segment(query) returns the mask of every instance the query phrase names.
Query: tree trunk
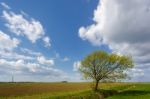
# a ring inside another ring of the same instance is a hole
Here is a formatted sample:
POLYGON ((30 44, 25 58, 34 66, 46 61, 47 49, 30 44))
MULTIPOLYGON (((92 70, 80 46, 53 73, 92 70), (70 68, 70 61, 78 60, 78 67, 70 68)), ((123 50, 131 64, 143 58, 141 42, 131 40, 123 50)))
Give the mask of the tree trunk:
POLYGON ((99 81, 96 81, 95 88, 94 90, 97 91, 98 89, 98 87, 99 81))

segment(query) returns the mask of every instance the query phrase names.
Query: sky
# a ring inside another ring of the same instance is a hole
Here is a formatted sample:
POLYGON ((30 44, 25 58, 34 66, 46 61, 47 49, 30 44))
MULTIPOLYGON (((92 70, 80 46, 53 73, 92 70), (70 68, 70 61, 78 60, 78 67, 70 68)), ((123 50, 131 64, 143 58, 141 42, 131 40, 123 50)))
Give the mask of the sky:
POLYGON ((84 81, 77 69, 81 66, 80 61, 87 55, 92 52, 96 50, 103 50, 109 53, 114 53, 125 55, 132 55, 133 59, 135 63, 135 67, 128 71, 128 75, 131 76, 131 79, 126 81, 136 81, 134 82, 150 81, 150 76, 149 78, 150 70, 150 12, 150 0, 43 0, 15 0, 17 1, 9 0, 0 0, 0 81, 11 81, 13 76, 15 81, 55 82, 56 81, 84 81))

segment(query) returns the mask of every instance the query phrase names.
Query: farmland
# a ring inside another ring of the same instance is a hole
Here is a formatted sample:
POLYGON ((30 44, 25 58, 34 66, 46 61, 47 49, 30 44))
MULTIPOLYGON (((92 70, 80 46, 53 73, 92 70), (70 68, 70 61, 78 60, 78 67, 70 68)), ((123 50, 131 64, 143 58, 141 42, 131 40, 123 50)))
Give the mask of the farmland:
POLYGON ((90 98, 95 99, 148 99, 150 96, 150 83, 103 83, 98 87, 102 89, 94 93, 91 89, 91 83, 0 83, 0 99, 42 99, 40 98, 49 99, 92 99, 90 98))

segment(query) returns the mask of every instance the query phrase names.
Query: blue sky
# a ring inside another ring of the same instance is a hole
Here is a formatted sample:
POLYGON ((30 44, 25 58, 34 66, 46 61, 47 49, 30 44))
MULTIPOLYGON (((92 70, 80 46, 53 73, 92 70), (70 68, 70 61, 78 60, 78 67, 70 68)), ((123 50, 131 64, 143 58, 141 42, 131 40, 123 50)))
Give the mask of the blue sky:
POLYGON ((148 39, 149 31, 148 23, 146 21, 150 21, 148 11, 150 2, 146 0, 141 1, 139 4, 137 0, 131 3, 127 0, 128 2, 119 1, 111 0, 113 1, 105 0, 107 1, 101 0, 102 1, 96 0, 43 0, 45 1, 37 0, 24 0, 20 1, 0 0, 0 22, 0 60, 1 72, 0 81, 10 81, 13 74, 16 81, 60 81, 64 80, 73 81, 81 81, 81 75, 77 71, 81 61, 85 56, 93 51, 98 50, 104 50, 108 52, 115 52, 119 54, 130 54, 133 56, 136 66, 136 67, 129 71, 129 75, 133 75, 131 81, 147 81, 148 77, 148 72, 150 71, 149 66, 150 63, 148 59, 150 55, 145 56, 145 53, 149 53, 149 40, 143 40, 148 39), (138 59, 142 56, 145 60, 138 59), (145 48, 144 52, 141 48, 145 48), (137 19, 133 20, 135 16, 137 19), (127 12, 132 12, 131 14, 127 12), (145 21, 140 21, 144 19, 145 21), (141 47, 138 46, 139 43, 141 47), (133 7, 136 6, 136 9, 133 7), (127 17, 123 17, 126 15, 127 17), (141 76, 143 79, 141 80, 141 76))
POLYGON ((98 1, 78 0, 73 1, 67 0, 61 1, 53 0, 41 2, 42 1, 33 1, 28 0, 24 1, 16 1, 18 2, 10 1, 0 1, 5 4, 12 8, 10 10, 6 8, 3 6, 1 6, 1 15, 4 10, 9 11, 11 11, 17 14, 23 14, 20 12, 23 12, 27 14, 26 20, 30 20, 32 18, 40 22, 40 23, 43 27, 46 37, 47 35, 50 39, 50 42, 51 46, 49 47, 45 47, 43 46, 43 42, 39 39, 34 44, 27 38, 23 36, 17 36, 13 33, 5 26, 6 22, 4 18, 1 19, 1 30, 6 33, 12 37, 16 37, 16 38, 21 40, 21 44, 15 49, 19 51, 21 48, 25 48, 33 51, 42 53, 43 56, 50 59, 55 58, 58 53, 59 57, 54 60, 55 61, 55 65, 54 67, 63 71, 69 74, 70 75, 74 75, 73 67, 73 63, 80 60, 87 54, 94 50, 103 49, 107 49, 104 47, 94 47, 90 44, 81 40, 78 35, 78 29, 79 29, 81 25, 87 25, 91 23, 92 23, 93 11, 96 7, 98 3, 98 1), (68 61, 63 61, 64 58, 68 58, 68 61))

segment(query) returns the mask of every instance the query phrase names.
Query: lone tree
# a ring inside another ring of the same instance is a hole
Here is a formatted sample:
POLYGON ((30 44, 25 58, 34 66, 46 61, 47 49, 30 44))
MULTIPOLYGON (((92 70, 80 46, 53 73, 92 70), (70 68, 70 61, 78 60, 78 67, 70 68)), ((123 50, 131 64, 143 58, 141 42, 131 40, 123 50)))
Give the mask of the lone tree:
POLYGON ((86 57, 81 61, 81 65, 79 69, 79 70, 83 75, 85 79, 92 79, 95 83, 94 88, 95 92, 98 88, 98 85, 100 81, 115 81, 119 79, 122 79, 127 77, 127 75, 125 71, 126 70, 129 68, 132 68, 134 66, 133 63, 132 58, 128 56, 118 55, 113 53, 111 54, 108 53, 103 51, 96 51, 86 57))

